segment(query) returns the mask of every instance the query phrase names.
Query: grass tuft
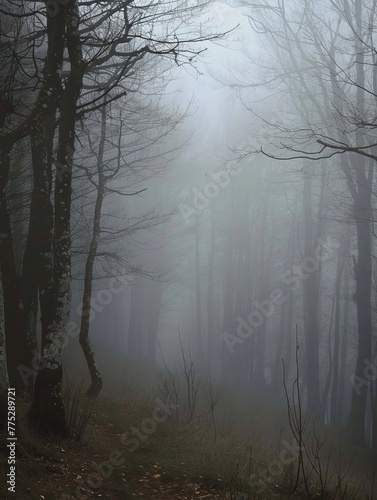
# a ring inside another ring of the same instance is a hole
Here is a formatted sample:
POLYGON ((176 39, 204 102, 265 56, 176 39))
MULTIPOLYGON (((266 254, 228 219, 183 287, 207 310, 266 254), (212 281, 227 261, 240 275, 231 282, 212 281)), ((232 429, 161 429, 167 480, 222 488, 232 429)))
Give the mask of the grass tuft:
POLYGON ((81 444, 88 444, 93 432, 93 426, 95 418, 96 402, 95 400, 86 397, 85 392, 83 388, 83 384, 75 381, 64 381, 62 389, 62 397, 66 413, 66 420, 69 438, 76 440, 81 444))

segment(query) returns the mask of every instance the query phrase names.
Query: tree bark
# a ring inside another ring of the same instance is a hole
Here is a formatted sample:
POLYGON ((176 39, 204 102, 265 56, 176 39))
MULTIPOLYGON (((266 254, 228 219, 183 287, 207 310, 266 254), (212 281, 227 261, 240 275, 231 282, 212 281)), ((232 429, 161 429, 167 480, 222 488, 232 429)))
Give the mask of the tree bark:
POLYGON ((356 222, 358 255, 355 271, 356 285, 356 294, 355 294, 357 310, 358 338, 358 350, 351 403, 351 407, 348 424, 350 439, 356 444, 361 445, 365 445, 365 419, 367 403, 367 397, 368 389, 367 384, 360 382, 366 379, 364 373, 367 361, 371 362, 372 317, 371 310, 372 260, 370 205, 371 190, 365 186, 359 186, 359 200, 355 208, 355 218, 356 222))
POLYGON ((106 129, 106 109, 104 105, 101 110, 101 129, 97 163, 98 180, 91 241, 89 247, 85 268, 84 286, 82 304, 81 321, 79 339, 88 367, 91 379, 91 384, 86 393, 88 397, 97 398, 102 388, 102 379, 95 360, 95 355, 90 343, 89 336, 92 291, 93 269, 98 247, 98 241, 101 230, 101 214, 103 201, 105 193, 105 181, 103 173, 103 164, 106 129))
POLYGON ((343 237, 343 241, 339 248, 335 282, 335 309, 334 332, 334 343, 332 359, 333 367, 333 371, 330 406, 330 421, 332 425, 336 425, 339 419, 338 410, 340 375, 339 367, 340 363, 340 346, 341 342, 340 333, 341 303, 341 287, 343 272, 346 256, 346 251, 347 247, 343 237))
POLYGON ((203 352, 204 348, 203 344, 202 325, 201 291, 200 266, 200 228, 199 217, 197 214, 195 217, 195 314, 196 322, 195 320, 196 336, 196 359, 198 363, 200 368, 203 366, 205 357, 203 352))
POLYGON ((217 364, 218 348, 218 344, 215 335, 215 315, 214 292, 214 265, 215 249, 216 229, 215 208, 212 211, 211 223, 210 238, 208 262, 207 302, 207 335, 206 358, 209 374, 217 376, 218 368, 217 364))
POLYGON ((8 369, 7 363, 6 344, 5 326, 4 317, 4 305, 3 294, 2 281, 1 270, 0 273, 0 433, 6 430, 7 420, 7 390, 9 386, 8 369))
POLYGON ((30 421, 43 432, 49 431, 60 434, 66 434, 65 413, 61 396, 62 368, 62 356, 70 314, 71 280, 70 276, 71 268, 70 213, 71 203, 72 155, 74 149, 74 135, 76 116, 76 108, 82 85, 83 65, 80 40, 78 31, 80 18, 77 0, 72 0, 66 5, 60 5, 55 17, 48 16, 47 26, 48 40, 48 52, 45 67, 46 83, 40 92, 37 103, 42 109, 46 108, 32 133, 32 158, 33 162, 35 215, 40 231, 40 239, 37 243, 39 251, 39 268, 38 283, 42 330, 42 352, 43 366, 36 378, 33 401, 29 414, 30 421), (55 117, 58 103, 60 112, 56 178, 55 183, 54 210, 51 201, 52 151, 55 126, 55 117), (62 91, 60 82, 65 42, 68 50, 70 65, 70 73, 62 91), (60 93, 60 100, 55 99, 60 93))

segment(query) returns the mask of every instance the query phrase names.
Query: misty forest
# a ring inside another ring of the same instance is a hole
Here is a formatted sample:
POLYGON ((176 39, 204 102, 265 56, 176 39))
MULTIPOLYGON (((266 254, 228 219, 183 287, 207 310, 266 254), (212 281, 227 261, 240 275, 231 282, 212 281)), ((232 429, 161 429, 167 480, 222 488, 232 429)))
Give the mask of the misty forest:
POLYGON ((0 0, 0 499, 80 500, 93 498, 182 500, 201 499, 377 499, 377 220, 377 0, 0 0))

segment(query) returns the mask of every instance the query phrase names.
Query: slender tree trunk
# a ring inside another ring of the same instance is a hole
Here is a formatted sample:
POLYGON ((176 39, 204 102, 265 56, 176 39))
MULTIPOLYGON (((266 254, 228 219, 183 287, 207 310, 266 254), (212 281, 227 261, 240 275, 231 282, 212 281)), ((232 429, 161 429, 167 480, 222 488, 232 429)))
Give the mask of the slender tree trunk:
POLYGON ((365 379, 364 371, 365 373, 366 363, 371 362, 372 315, 371 312, 371 280, 372 272, 370 207, 368 201, 370 198, 370 192, 366 194, 365 189, 361 189, 359 201, 359 206, 355 208, 356 227, 357 231, 358 253, 357 265, 355 269, 356 283, 356 297, 358 332, 358 350, 349 419, 349 436, 354 443, 361 445, 365 445, 365 420, 368 388, 366 384, 361 382, 365 379))
MULTIPOLYGON (((370 161, 368 168, 368 163, 364 157, 358 156, 357 159, 351 158, 353 169, 357 180, 356 189, 353 190, 354 214, 356 224, 358 257, 355 269, 358 334, 358 350, 355 373, 355 381, 353 389, 348 426, 350 440, 359 445, 365 445, 365 424, 368 388, 366 384, 358 384, 358 381, 365 379, 364 375, 366 363, 371 362, 372 319, 371 304, 372 269, 372 251, 371 228, 372 214, 371 195, 374 163, 370 161)), ((362 0, 355 0, 355 24, 356 28, 355 39, 356 99, 356 107, 360 116, 364 116, 365 108, 365 70, 362 11, 363 5, 362 0)), ((356 142, 358 147, 363 147, 365 143, 364 131, 356 129, 356 142)))
POLYGON ((132 284, 131 291, 130 310, 127 343, 127 352, 129 356, 141 359, 143 355, 143 350, 142 346, 143 340, 143 304, 142 306, 143 295, 140 291, 142 284, 142 278, 138 275, 132 284))
POLYGON ((213 208, 212 212, 211 223, 210 242, 208 262, 208 273, 207 296, 207 346, 206 350, 207 360, 207 364, 209 372, 216 377, 217 373, 216 360, 218 354, 217 350, 218 346, 215 334, 215 316, 214 293, 214 268, 215 248, 216 226, 215 211, 213 208))
MULTIPOLYGON (((319 340, 318 317, 318 305, 319 297, 317 293, 317 272, 314 270, 306 274, 304 269, 305 276, 303 283, 304 326, 305 332, 306 356, 305 381, 307 388, 307 402, 309 411, 315 411, 319 412, 320 408, 319 364, 319 340)), ((304 262, 308 261, 313 258, 314 243, 313 238, 314 234, 313 219, 312 192, 312 175, 308 170, 304 177, 304 227, 305 233, 304 240, 304 262)))
POLYGON ((85 266, 84 286, 82 304, 81 321, 79 339, 88 367, 91 379, 91 384, 86 393, 88 397, 97 398, 102 388, 102 379, 95 361, 95 355, 89 339, 89 334, 91 307, 93 274, 93 268, 97 253, 98 241, 101 230, 101 215, 102 207, 105 191, 105 180, 103 174, 103 162, 106 131, 106 109, 104 104, 101 111, 101 129, 97 163, 98 181, 94 214, 92 234, 85 266))
POLYGON ((203 344, 202 331, 202 320, 201 297, 200 260, 200 230, 199 217, 197 214, 195 217, 195 300, 196 334, 196 359, 198 362, 200 367, 202 367, 205 359, 203 350, 204 348, 203 344))
MULTIPOLYGON (((234 232, 230 231, 226 236, 227 240, 224 245, 225 249, 224 253, 223 276, 223 318, 222 331, 225 333, 233 334, 235 326, 234 309, 234 236, 234 232)), ((221 374, 224 385, 231 385, 233 380, 233 371, 232 367, 233 353, 229 351, 228 347, 224 341, 222 342, 221 357, 221 374)), ((239 348, 239 346, 235 346, 235 349, 239 348)))
POLYGON ((346 367, 347 361, 348 339, 349 317, 349 309, 351 303, 349 297, 349 266, 345 264, 345 268, 343 284, 343 291, 344 295, 343 302, 343 318, 341 342, 340 367, 339 370, 339 382, 338 405, 337 413, 341 424, 345 422, 344 415, 344 404, 346 384, 346 367))
MULTIPOLYGON (((259 256, 257 266, 257 273, 258 277, 256 294, 259 303, 263 303, 266 298, 268 287, 268 278, 269 258, 266 258, 266 240, 267 220, 269 204, 267 193, 265 193, 263 204, 262 212, 260 220, 258 244, 259 248, 259 256)), ((255 361, 253 379, 253 392, 257 395, 263 395, 266 389, 265 372, 265 359, 266 343, 267 325, 268 317, 262 314, 262 323, 255 328, 255 350, 254 357, 255 361)), ((270 254, 271 256, 272 245, 270 248, 270 254)))
MULTIPOLYGON (((245 267, 251 263, 247 261, 250 248, 250 238, 248 224, 248 208, 250 196, 245 182, 242 190, 235 201, 234 228, 235 239, 234 244, 235 266, 235 281, 236 285, 235 294, 235 302, 236 332, 241 327, 240 320, 247 322, 248 315, 251 309, 251 303, 247 304, 247 289, 248 273, 250 273, 250 267, 245 267)), ((233 355, 233 374, 234 382, 247 393, 250 389, 249 381, 250 377, 250 349, 246 347, 251 345, 252 340, 249 338, 245 340, 245 346, 237 346, 233 355)))
POLYGON ((336 425, 339 421, 338 416, 339 381, 339 367, 340 345, 341 341, 340 336, 341 299, 341 285, 344 266, 346 255, 346 244, 343 237, 343 241, 339 248, 336 273, 335 282, 335 309, 334 332, 334 343, 332 360, 333 364, 333 374, 331 391, 330 412, 330 421, 332 425, 336 425))
POLYGON ((147 343, 146 350, 146 359, 153 365, 155 365, 156 359, 156 341, 161 311, 161 303, 163 287, 162 282, 152 282, 149 283, 149 304, 147 304, 146 319, 145 321, 146 325, 146 332, 147 336, 146 343, 147 343))
MULTIPOLYGON (((38 225, 35 217, 31 217, 29 223, 29 228, 23 257, 22 268, 23 315, 24 317, 24 323, 26 331, 27 343, 30 347, 30 351, 37 353, 37 341, 38 287, 38 269, 35 263, 38 262, 39 257, 37 253, 38 249, 36 243, 38 236, 38 225)), ((31 357, 28 363, 26 362, 23 368, 25 385, 32 394, 34 385, 34 380, 37 373, 34 369, 31 369, 31 357)), ((40 365, 38 363, 34 365, 38 369, 40 365)), ((31 206, 31 210, 35 210, 35 206, 31 206)), ((35 356, 36 360, 39 357, 35 356)))
MULTIPOLYGON (((276 351, 275 360, 272 372, 272 382, 271 384, 272 394, 276 396, 282 394, 283 388, 282 382, 283 374, 283 368, 282 364, 283 354, 283 349, 287 344, 288 339, 291 335, 291 322, 292 306, 291 301, 292 303, 293 298, 288 286, 283 291, 286 301, 281 305, 280 324, 280 330, 278 333, 278 343, 276 351)), ((295 220, 293 218, 288 236, 285 264, 285 269, 291 269, 293 266, 294 246, 295 238, 295 220)), ((289 374, 289 368, 287 365, 287 361, 285 358, 284 361, 287 378, 289 374)))
POLYGON ((5 326, 4 317, 4 305, 2 283, 2 277, 0 271, 0 433, 6 430, 7 420, 7 390, 9 386, 8 369, 7 365, 6 344, 5 326))

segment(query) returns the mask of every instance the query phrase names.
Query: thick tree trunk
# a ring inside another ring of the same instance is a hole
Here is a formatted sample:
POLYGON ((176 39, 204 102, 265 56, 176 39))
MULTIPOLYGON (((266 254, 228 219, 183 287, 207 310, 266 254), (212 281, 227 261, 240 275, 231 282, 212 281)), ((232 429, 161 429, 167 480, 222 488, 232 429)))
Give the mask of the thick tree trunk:
POLYGON ((9 375, 12 386, 20 393, 24 392, 28 387, 32 370, 31 364, 33 343, 29 343, 29 338, 25 329, 23 304, 20 278, 17 275, 16 265, 14 255, 12 236, 10 221, 5 197, 2 201, 0 209, 0 231, 2 238, 0 241, 0 265, 2 274, 4 298, 4 313, 5 329, 7 340, 7 356, 9 375))
POLYGON ((65 434, 65 415, 60 393, 60 388, 62 375, 60 338, 56 343, 55 332, 59 334, 61 325, 57 323, 56 308, 56 289, 54 285, 53 250, 53 210, 50 198, 51 186, 49 167, 51 167, 49 151, 46 147, 46 138, 50 133, 47 124, 43 121, 35 127, 32 136, 32 145, 34 176, 35 181, 31 209, 31 225, 35 224, 38 229, 34 235, 34 244, 38 258, 36 264, 38 275, 38 285, 41 316, 42 337, 41 342, 41 364, 35 382, 33 402, 29 412, 30 422, 37 428, 44 432, 50 431, 65 434))
POLYGON ((70 313, 71 282, 70 284, 71 261, 70 220, 71 196, 72 162, 77 101, 82 87, 83 65, 78 27, 80 18, 77 0, 72 0, 66 5, 60 5, 55 18, 48 17, 47 25, 48 41, 48 53, 45 66, 46 84, 40 92, 38 104, 44 110, 41 119, 33 129, 32 138, 35 214, 39 223, 40 232, 39 251, 39 300, 41 312, 42 334, 42 357, 44 365, 37 375, 35 386, 33 403, 29 413, 30 421, 43 431, 50 431, 61 434, 66 434, 65 414, 61 396, 62 368, 62 355, 70 313), (54 211, 52 208, 51 197, 52 151, 57 101, 56 97, 59 92, 62 63, 65 41, 67 46, 70 64, 70 73, 59 103, 60 113, 54 211))
POLYGON ((17 271, 13 245, 12 230, 5 192, 5 187, 7 186, 10 167, 10 144, 1 144, 0 159, 1 176, 0 177, 0 267, 2 275, 2 283, 4 306, 4 320, 6 340, 8 371, 11 385, 20 393, 26 389, 30 379, 32 354, 25 328, 21 284, 17 271))

